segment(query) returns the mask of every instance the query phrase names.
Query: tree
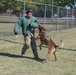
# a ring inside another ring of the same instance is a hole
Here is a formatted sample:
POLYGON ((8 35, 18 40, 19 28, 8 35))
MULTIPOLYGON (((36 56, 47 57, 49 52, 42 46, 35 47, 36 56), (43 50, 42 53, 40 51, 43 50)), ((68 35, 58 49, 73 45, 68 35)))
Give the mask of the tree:
MULTIPOLYGON (((23 5, 25 3, 15 0, 0 0, 0 13, 6 12, 7 9, 11 9, 15 12, 14 13, 18 12, 22 12, 23 8, 24 10, 23 5)), ((25 7, 26 11, 27 9, 31 9, 35 12, 39 12, 41 15, 43 11, 44 13, 44 6, 42 5, 33 4, 29 3, 28 2, 34 2, 39 3, 48 4, 52 5, 52 0, 23 0, 24 1, 28 1, 25 5, 27 5, 25 7)), ((71 8, 76 8, 75 3, 76 5, 76 0, 53 0, 54 1, 54 5, 57 6, 66 7, 64 6, 69 6, 71 8)), ((50 12, 51 14, 51 12, 50 8, 47 8, 47 12, 50 12)), ((55 7, 54 9, 56 9, 55 7)))
POLYGON ((74 7, 76 0, 53 0, 55 1, 55 5, 63 7, 68 6, 71 8, 75 8, 74 7))
POLYGON ((15 12, 15 10, 20 11, 22 7, 22 6, 21 2, 19 2, 15 0, 1 0, 0 3, 0 13, 6 12, 7 9, 13 9, 15 12))

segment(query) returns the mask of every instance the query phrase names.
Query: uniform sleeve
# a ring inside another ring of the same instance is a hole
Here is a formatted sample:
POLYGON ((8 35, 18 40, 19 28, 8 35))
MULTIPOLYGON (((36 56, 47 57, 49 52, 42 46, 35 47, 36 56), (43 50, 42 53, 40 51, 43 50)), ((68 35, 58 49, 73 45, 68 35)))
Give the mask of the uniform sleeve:
POLYGON ((33 20, 30 25, 32 26, 30 27, 39 28, 40 27, 39 22, 36 17, 34 20, 33 18, 33 20))
POLYGON ((17 35, 19 31, 22 24, 22 18, 19 20, 18 21, 15 25, 14 29, 14 33, 17 33, 17 35))

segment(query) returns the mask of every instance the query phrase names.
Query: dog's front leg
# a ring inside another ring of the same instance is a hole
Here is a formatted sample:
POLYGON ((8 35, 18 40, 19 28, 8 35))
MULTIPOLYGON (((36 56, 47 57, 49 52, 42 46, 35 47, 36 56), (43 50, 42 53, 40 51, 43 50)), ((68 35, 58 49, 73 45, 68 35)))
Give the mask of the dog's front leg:
POLYGON ((42 42, 39 46, 41 51, 42 48, 41 45, 42 47, 42 42))

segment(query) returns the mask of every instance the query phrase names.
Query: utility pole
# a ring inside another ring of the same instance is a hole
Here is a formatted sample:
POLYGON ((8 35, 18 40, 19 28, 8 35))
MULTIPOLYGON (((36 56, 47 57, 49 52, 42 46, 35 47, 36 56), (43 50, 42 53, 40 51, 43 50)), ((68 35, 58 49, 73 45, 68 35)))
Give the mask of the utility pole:
POLYGON ((25 0, 24 2, 24 7, 23 12, 23 16, 25 16, 25 0))
POLYGON ((52 11, 51 18, 53 18, 53 12, 54 0, 52 0, 52 11))

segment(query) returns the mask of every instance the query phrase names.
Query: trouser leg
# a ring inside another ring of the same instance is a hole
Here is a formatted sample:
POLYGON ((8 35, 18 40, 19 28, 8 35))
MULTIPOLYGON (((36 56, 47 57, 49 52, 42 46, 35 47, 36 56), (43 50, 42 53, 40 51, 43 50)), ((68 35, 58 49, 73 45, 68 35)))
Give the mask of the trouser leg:
POLYGON ((35 39, 32 37, 31 40, 31 46, 33 53, 35 57, 38 57, 37 47, 35 39))
POLYGON ((22 49, 21 54, 22 55, 24 55, 26 51, 30 46, 31 39, 30 38, 32 37, 28 36, 24 36, 24 43, 25 43, 22 49))

